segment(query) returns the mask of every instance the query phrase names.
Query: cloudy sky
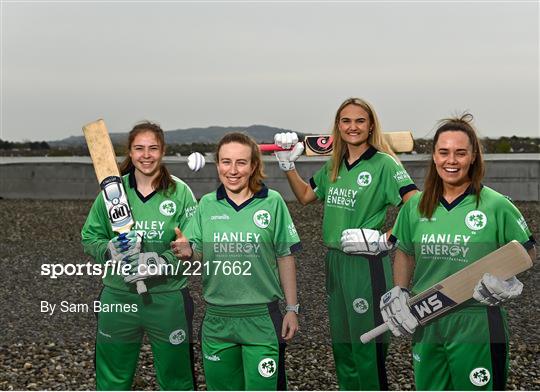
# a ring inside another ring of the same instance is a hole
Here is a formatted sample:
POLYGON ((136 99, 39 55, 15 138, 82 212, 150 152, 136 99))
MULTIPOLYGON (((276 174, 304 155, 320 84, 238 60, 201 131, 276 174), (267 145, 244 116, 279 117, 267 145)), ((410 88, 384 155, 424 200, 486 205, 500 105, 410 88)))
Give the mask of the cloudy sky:
POLYGON ((11 1, 1 0, 1 138, 5 140, 52 140, 80 134, 81 125, 101 117, 105 119, 111 131, 126 131, 138 120, 149 119, 161 123, 164 129, 261 124, 315 133, 329 130, 337 106, 348 96, 364 97, 375 106, 386 131, 412 129, 416 137, 431 136, 436 120, 469 109, 475 116, 481 135, 495 137, 504 135, 539 136, 539 17, 537 1, 477 2, 408 1, 230 2, 225 1, 199 2, 11 1))

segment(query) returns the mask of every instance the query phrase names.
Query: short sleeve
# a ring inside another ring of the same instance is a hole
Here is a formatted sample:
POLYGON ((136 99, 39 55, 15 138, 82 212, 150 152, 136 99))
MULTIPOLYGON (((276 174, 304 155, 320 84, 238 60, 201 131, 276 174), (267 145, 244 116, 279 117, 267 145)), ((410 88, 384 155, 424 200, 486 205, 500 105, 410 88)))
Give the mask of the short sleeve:
POLYGON ((386 183, 385 186, 387 200, 391 205, 397 206, 402 203, 402 199, 405 194, 412 190, 416 190, 417 188, 410 176, 401 163, 400 163, 391 156, 387 154, 387 159, 384 166, 386 183))
POLYGON ((326 195, 329 179, 328 180, 329 170, 329 161, 316 172, 310 180, 310 185, 314 192, 316 196, 319 200, 324 200, 326 195))
POLYGON ((202 218, 201 216, 203 212, 202 201, 201 203, 194 213, 192 217, 188 221, 184 233, 185 236, 194 247, 195 251, 202 254, 203 249, 202 226, 202 218))
POLYGON ((513 240, 516 240, 521 243, 527 248, 531 248, 535 241, 529 228, 523 216, 516 206, 511 201, 506 198, 502 198, 501 205, 497 208, 498 214, 497 213, 498 240, 499 244, 503 245, 513 240))
POLYGON ((278 258, 290 255, 301 250, 301 246, 300 239, 286 204, 280 195, 278 195, 276 209, 276 220, 274 228, 274 247, 276 258, 278 258))
POLYGON ((409 199, 405 204, 400 210, 397 217, 393 228, 391 238, 390 236, 390 241, 398 244, 398 248, 408 255, 414 255, 414 244, 412 238, 412 228, 410 224, 411 222, 411 208, 417 204, 413 203, 413 199, 409 199))

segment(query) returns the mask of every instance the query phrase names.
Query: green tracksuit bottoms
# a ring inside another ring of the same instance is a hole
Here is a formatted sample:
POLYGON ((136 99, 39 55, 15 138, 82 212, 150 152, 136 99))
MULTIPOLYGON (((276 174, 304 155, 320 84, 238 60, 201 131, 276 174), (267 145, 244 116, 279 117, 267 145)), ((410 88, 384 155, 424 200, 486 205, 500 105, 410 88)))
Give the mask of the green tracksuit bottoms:
POLYGON ((103 309, 116 309, 116 311, 102 311, 97 314, 97 328, 95 360, 97 390, 131 390, 143 335, 146 333, 151 345, 158 384, 161 390, 193 390, 195 386, 193 359, 192 333, 193 303, 188 290, 141 295, 105 287, 101 293, 100 300, 103 309), (119 311, 122 309, 130 309, 130 311, 119 311))
POLYGON ((282 316, 279 310, 277 301, 268 304, 253 305, 218 306, 207 304, 206 311, 202 327, 202 349, 205 377, 208 390, 286 390, 285 363, 285 344, 281 337, 282 316))
POLYGON ((361 344, 360 335, 383 322, 379 307, 380 297, 392 287, 391 267, 388 255, 378 256, 365 256, 349 255, 337 250, 329 249, 326 258, 326 287, 328 298, 328 306, 333 352, 339 386, 341 390, 387 390, 388 386, 385 366, 385 358, 388 346, 388 334, 381 336, 374 341, 367 344, 361 344))

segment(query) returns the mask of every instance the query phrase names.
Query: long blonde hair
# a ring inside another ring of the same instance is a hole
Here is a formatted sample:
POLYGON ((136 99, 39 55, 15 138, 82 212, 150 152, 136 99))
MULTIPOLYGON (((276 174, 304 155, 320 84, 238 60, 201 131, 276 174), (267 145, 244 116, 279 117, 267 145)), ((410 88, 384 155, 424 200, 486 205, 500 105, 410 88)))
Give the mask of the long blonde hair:
POLYGON ((351 105, 355 105, 360 107, 368 113, 371 127, 367 142, 372 146, 378 150, 386 153, 392 156, 399 161, 393 150, 383 136, 380 123, 377 115, 371 104, 360 98, 348 98, 340 105, 336 113, 332 132, 333 140, 333 148, 330 180, 333 182, 337 179, 341 162, 347 150, 347 144, 341 137, 339 129, 339 124, 341 116, 341 113, 346 106, 351 105))

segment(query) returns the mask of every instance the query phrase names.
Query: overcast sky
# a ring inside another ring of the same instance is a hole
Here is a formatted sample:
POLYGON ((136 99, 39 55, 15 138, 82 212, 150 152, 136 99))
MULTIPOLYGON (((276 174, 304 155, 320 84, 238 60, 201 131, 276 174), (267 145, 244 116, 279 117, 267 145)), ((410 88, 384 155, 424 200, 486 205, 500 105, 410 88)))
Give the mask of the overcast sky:
POLYGON ((267 125, 314 133, 329 131, 337 106, 348 96, 362 97, 373 103, 386 131, 411 129, 416 137, 431 136, 437 120, 467 109, 473 113, 481 135, 495 137, 506 135, 539 136, 539 2, 418 2, 158 2, 26 2, 1 0, 1 72, 1 138, 5 140, 53 140, 81 134, 81 126, 102 116, 112 132, 129 130, 134 123, 143 119, 158 121, 165 130, 189 127, 267 125))

